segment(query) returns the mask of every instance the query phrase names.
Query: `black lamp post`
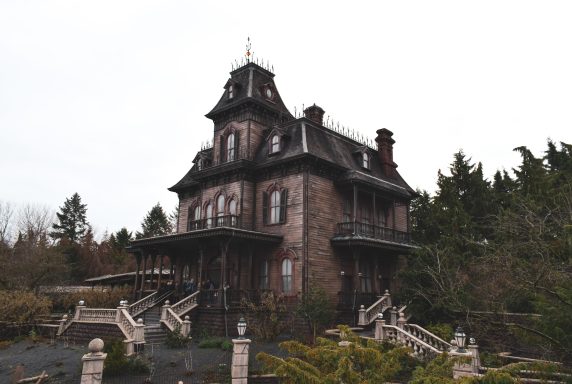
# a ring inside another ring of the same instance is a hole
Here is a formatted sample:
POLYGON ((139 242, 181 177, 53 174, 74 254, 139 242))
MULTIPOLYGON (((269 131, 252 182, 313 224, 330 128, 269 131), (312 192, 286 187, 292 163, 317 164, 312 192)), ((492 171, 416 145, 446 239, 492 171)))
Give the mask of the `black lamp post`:
POLYGON ((466 337, 466 335, 463 330, 462 327, 459 326, 456 330, 454 334, 454 337, 457 343, 457 352, 461 353, 465 353, 465 349, 464 349, 466 337))
POLYGON ((246 329, 247 325, 245 320, 242 316, 238 321, 237 328, 239 336, 239 339, 243 339, 246 329))

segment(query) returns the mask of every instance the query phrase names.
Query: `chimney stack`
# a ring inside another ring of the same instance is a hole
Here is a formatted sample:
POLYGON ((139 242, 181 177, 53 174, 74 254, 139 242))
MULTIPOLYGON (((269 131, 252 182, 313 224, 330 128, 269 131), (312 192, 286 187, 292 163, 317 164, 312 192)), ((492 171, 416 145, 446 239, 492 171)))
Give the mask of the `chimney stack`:
POLYGON ((323 125, 323 118, 325 111, 321 108, 315 104, 313 104, 313 105, 305 109, 304 112, 305 117, 321 125, 323 125))
POLYGON ((395 178, 396 171, 397 165, 393 161, 393 145, 395 142, 392 138, 393 133, 385 128, 383 128, 376 131, 377 135, 375 140, 377 144, 378 150, 378 154, 382 167, 384 175, 391 178, 395 178))

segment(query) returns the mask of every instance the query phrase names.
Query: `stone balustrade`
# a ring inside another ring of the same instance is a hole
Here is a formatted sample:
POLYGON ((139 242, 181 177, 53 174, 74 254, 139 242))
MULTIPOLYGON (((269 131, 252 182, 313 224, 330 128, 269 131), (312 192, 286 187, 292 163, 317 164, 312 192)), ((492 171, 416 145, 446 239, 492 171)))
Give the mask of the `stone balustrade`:
POLYGON ((128 307, 128 310, 131 316, 134 317, 140 314, 146 310, 148 308, 154 304, 157 297, 157 292, 154 292, 149 295, 143 298, 132 304, 128 307))
POLYGON ((422 340, 428 344, 439 350, 443 351, 447 351, 451 349, 452 345, 444 340, 435 335, 422 327, 416 324, 405 324, 403 329, 414 336, 422 340))
POLYGON ((383 295, 373 304, 369 308, 365 309, 363 305, 360 307, 358 321, 358 326, 364 326, 368 325, 372 323, 377 319, 379 314, 382 313, 389 308, 391 308, 391 296, 388 290, 386 290, 384 295, 383 295))

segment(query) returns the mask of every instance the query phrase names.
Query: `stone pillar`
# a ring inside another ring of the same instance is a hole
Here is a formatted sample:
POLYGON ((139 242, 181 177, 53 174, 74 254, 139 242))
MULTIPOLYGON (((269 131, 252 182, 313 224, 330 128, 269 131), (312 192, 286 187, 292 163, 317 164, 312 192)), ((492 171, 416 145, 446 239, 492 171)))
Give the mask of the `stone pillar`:
POLYGON ((247 384, 248 376, 249 346, 252 340, 246 339, 233 339, 232 341, 234 345, 233 350, 231 372, 232 380, 232 384, 247 384))
POLYGON ((364 307, 364 305, 361 305, 359 310, 358 321, 358 325, 362 326, 367 325, 366 320, 366 310, 364 307))
POLYGON ((479 353, 478 347, 479 348, 474 339, 471 339, 469 344, 468 347, 468 351, 471 353, 472 357, 472 363, 471 361, 473 375, 478 375, 479 373, 480 367, 481 365, 479 353))
POLYGON ((191 330, 191 323, 189 315, 185 316, 181 329, 181 332, 182 336, 187 337, 189 337, 191 330))
POLYGON ((136 323, 134 333, 134 353, 138 353, 143 350, 145 342, 144 335, 144 326, 143 319, 139 318, 136 323))
POLYGON ((81 384, 100 384, 102 381, 103 367, 107 354, 103 353, 104 341, 98 338, 97 338, 91 341, 88 346, 89 353, 85 354, 82 358, 83 365, 81 381, 81 384))
POLYGON ((399 318, 397 321, 397 326, 401 329, 403 330, 404 329, 404 325, 407 324, 407 320, 405 319, 405 315, 403 312, 399 312, 399 318))
POLYGON ((398 312, 396 307, 394 305, 390 311, 390 325, 396 326, 397 324, 397 316, 398 312))
POLYGON ((166 300, 164 305, 161 308, 161 316, 160 320, 166 320, 167 318, 167 308, 168 310, 171 306, 170 305, 170 301, 168 300, 166 300))
POLYGON ((383 338, 385 338, 383 326, 385 325, 385 320, 379 319, 375 321, 375 339, 380 341, 385 339, 383 338))
POLYGON ((57 335, 61 335, 64 332, 65 326, 68 320, 68 315, 66 314, 65 313, 60 321, 59 319, 59 327, 57 333, 57 335))
POLYGON ((389 290, 386 289, 384 295, 386 298, 386 305, 390 307, 392 306, 392 302, 390 292, 389 294, 389 290))
POLYGON ((82 309, 86 308, 85 302, 82 300, 81 299, 75 309, 74 320, 79 320, 81 312, 82 309))
POLYGON ((463 361, 459 362, 455 362, 453 368, 453 378, 456 379, 463 377, 469 377, 473 376, 472 358, 473 357, 470 351, 462 352, 454 351, 450 351, 448 356, 454 357, 458 357, 471 360, 471 362, 465 362, 463 361))

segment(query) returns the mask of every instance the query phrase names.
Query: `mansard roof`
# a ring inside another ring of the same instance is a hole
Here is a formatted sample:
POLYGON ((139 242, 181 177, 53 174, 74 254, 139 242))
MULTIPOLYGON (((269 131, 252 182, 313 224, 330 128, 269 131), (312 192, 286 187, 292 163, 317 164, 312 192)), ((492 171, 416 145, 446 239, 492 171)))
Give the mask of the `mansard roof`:
POLYGON ((268 110, 277 114, 278 116, 285 115, 292 119, 292 116, 286 107, 280 95, 274 82, 274 74, 268 70, 252 62, 251 62, 229 73, 231 77, 226 83, 224 87, 224 92, 217 104, 205 117, 215 120, 218 115, 237 107, 253 103, 263 107, 268 110), (233 97, 229 99, 229 86, 233 84, 233 97), (265 93, 269 90, 270 93, 265 93))

